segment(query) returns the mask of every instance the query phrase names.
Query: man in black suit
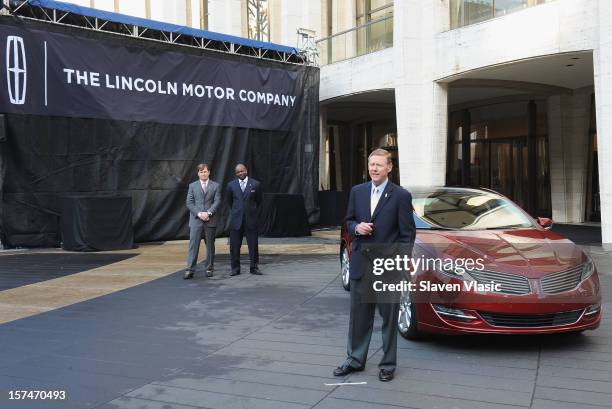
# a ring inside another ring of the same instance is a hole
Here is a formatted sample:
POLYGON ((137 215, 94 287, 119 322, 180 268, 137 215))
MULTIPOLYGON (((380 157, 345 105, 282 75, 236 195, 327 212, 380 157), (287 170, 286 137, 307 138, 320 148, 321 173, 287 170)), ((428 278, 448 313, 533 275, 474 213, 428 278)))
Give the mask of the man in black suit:
POLYGON ((259 257, 258 248, 258 224, 257 219, 258 213, 258 209, 262 201, 262 190, 258 181, 248 177, 247 167, 243 164, 238 164, 235 169, 236 179, 228 183, 226 189, 226 196, 230 209, 230 222, 229 229, 230 235, 231 277, 240 274, 240 250, 242 243, 242 239, 246 234, 250 262, 250 274, 262 275, 258 268, 259 257))
MULTIPOLYGON (((347 349, 347 357, 344 363, 333 371, 335 376, 342 376, 364 369, 371 337, 376 305, 382 318, 383 356, 379 364, 379 380, 388 381, 393 379, 397 358, 397 321, 399 310, 399 305, 394 298, 382 300, 382 298, 368 299, 367 294, 372 294, 371 258, 376 249, 385 250, 388 257, 393 258, 396 254, 390 254, 389 248, 398 249, 410 258, 416 234, 411 197, 408 191, 388 180, 388 175, 392 169, 391 153, 383 149, 375 149, 368 158, 368 171, 372 181, 352 187, 346 217, 347 229, 353 237, 350 270, 350 318, 347 349)), ((383 296, 376 293, 377 298, 383 296)))
POLYGON ((197 166, 198 180, 189 185, 186 202, 190 215, 189 223, 190 231, 189 251, 187 261, 187 267, 184 275, 184 279, 190 279, 193 277, 199 251, 200 242, 203 235, 206 246, 206 259, 204 263, 207 277, 213 277, 215 251, 216 223, 217 219, 216 214, 221 201, 221 189, 218 183, 210 180, 210 167, 206 164, 202 163, 197 166))

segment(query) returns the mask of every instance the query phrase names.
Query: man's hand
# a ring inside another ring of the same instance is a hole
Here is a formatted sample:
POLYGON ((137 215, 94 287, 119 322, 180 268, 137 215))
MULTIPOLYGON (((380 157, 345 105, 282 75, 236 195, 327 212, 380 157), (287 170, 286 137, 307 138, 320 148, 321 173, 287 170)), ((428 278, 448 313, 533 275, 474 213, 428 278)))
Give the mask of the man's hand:
POLYGON ((209 213, 207 212, 200 212, 199 211, 198 216, 202 221, 208 221, 209 219, 209 213))
POLYGON ((357 234, 362 235, 371 235, 373 232, 373 228, 374 224, 372 223, 361 222, 356 226, 356 230, 357 234))

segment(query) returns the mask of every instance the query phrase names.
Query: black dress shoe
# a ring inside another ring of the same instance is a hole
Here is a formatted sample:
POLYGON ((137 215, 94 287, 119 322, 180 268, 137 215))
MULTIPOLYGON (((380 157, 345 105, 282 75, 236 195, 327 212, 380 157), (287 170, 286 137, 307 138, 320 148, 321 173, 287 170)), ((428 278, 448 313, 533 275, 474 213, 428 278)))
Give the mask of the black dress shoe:
POLYGON ((240 275, 240 271, 231 271, 230 274, 230 276, 233 276, 240 275))
POLYGON ((191 271, 187 270, 187 272, 186 270, 183 278, 185 279, 189 279, 193 278, 194 274, 193 271, 191 271))
POLYGON ((250 273, 256 275, 263 275, 258 268, 255 268, 250 270, 250 273))
POLYGON ((379 376, 379 380, 383 382, 387 382, 392 380, 394 377, 394 373, 395 369, 389 369, 389 370, 382 368, 384 369, 380 369, 379 376))
POLYGON ((349 363, 345 362, 334 370, 333 373, 334 376, 345 376, 353 372, 359 372, 364 370, 365 366, 358 367, 354 367, 349 364, 349 363))

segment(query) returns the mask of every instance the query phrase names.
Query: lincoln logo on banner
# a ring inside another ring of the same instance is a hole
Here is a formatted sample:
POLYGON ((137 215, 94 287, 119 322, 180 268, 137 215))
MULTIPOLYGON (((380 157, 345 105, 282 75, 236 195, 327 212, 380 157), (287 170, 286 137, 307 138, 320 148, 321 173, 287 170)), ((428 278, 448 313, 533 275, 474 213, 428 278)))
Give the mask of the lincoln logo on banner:
POLYGON ((10 102, 15 105, 21 105, 25 102, 27 78, 26 57, 23 38, 18 36, 8 36, 6 44, 6 62, 7 86, 10 102))

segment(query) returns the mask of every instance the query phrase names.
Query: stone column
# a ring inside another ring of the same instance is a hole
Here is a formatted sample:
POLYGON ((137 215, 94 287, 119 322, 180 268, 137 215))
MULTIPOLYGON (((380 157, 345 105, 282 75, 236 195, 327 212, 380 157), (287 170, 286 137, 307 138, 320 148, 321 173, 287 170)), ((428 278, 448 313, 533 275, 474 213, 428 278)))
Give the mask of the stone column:
POLYGON ((597 129, 598 158, 601 211, 602 242, 607 249, 612 249, 612 3, 608 0, 599 0, 598 18, 599 22, 599 43, 593 54, 594 64, 597 129))
POLYGON ((327 125, 327 107, 321 105, 320 110, 320 135, 319 158, 319 190, 329 190, 330 186, 329 179, 329 157, 328 148, 326 141, 328 132, 327 125))
POLYGON ((209 30, 221 33, 245 37, 247 24, 246 19, 246 2, 239 0, 209 0, 208 6, 209 16, 209 30))
POLYGON ((443 185, 445 181, 447 140, 447 102, 448 90, 446 84, 436 83, 433 72, 436 58, 435 35, 446 28, 448 19, 448 5, 443 2, 433 2, 417 0, 395 1, 394 20, 394 44, 395 90, 400 178, 400 183, 405 186, 443 185))
MULTIPOLYGON (((321 1, 301 1, 297 2, 294 0, 274 0, 281 2, 280 13, 279 33, 273 33, 276 41, 286 45, 293 46, 297 46, 297 29, 302 28, 312 30, 316 32, 318 38, 321 37, 321 1)), ((272 16, 273 20, 276 17, 272 16)))
POLYGON ((590 108, 590 90, 580 90, 571 95, 557 95, 548 98, 548 130, 551 184, 551 194, 552 216, 554 221, 564 223, 578 223, 584 221, 587 186, 590 108))

